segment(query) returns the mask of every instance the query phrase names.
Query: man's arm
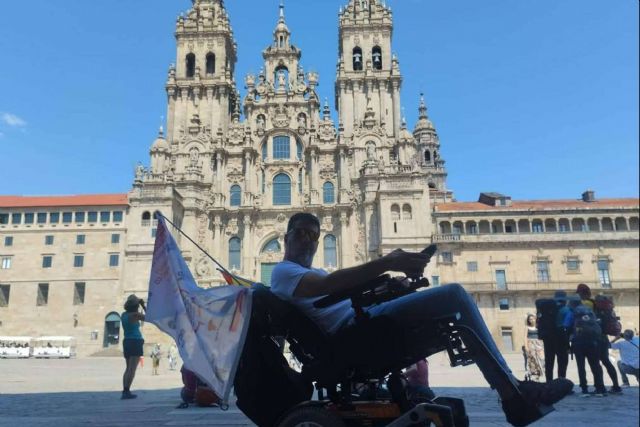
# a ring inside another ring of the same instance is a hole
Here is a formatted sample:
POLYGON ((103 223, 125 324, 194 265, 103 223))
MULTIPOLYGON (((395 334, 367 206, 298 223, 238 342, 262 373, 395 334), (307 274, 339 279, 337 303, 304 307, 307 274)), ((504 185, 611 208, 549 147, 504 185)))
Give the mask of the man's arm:
POLYGON ((303 298, 318 297, 346 291, 374 279, 388 271, 399 271, 411 275, 421 275, 429 260, 429 256, 421 253, 413 253, 396 250, 382 258, 357 266, 336 271, 327 276, 321 276, 312 272, 306 274, 300 281, 294 292, 293 297, 303 298))

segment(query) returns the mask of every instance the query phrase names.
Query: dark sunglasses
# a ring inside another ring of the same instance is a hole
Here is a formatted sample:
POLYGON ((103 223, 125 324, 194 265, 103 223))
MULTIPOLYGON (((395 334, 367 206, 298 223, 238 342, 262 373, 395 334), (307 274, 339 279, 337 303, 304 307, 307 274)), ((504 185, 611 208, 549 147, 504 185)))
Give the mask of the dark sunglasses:
POLYGON ((311 241, 316 243, 319 239, 319 235, 320 236, 319 232, 305 228, 300 228, 296 227, 289 231, 287 234, 292 234, 297 238, 306 238, 311 241))

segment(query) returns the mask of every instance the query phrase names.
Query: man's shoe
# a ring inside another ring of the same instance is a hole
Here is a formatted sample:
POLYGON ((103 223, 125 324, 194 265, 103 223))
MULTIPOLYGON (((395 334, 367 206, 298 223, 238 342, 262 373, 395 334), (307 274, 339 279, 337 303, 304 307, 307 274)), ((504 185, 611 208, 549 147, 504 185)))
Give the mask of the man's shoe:
POLYGON ((622 394, 623 391, 622 391, 621 387, 617 386, 613 386, 609 389, 609 393, 612 394, 622 394))
POLYGON ((595 397, 605 397, 607 396, 607 392, 605 391, 597 391, 592 395, 595 397))
POLYGON ((622 386, 623 388, 627 388, 631 387, 630 384, 631 383, 623 383, 622 386))
POLYGON ((580 396, 580 397, 585 398, 591 397, 591 393, 589 392, 588 388, 584 388, 586 389, 582 389, 580 396))
POLYGON ((133 399, 137 398, 137 395, 134 394, 129 391, 123 391, 121 397, 122 400, 133 399))
POLYGON ((554 410, 552 405, 568 395, 572 390, 574 385, 570 380, 559 378, 546 383, 539 383, 527 381, 518 382, 518 389, 521 395, 502 402, 502 406, 507 418, 508 422, 515 426, 520 427, 526 426, 538 420, 554 410))

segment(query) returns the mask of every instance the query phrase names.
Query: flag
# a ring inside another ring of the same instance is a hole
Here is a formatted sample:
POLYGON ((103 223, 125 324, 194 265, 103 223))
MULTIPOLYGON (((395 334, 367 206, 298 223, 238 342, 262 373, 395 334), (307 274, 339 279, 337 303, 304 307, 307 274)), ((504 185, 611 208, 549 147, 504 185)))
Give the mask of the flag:
POLYGON ((238 286, 226 286, 208 289, 203 289, 198 287, 174 239, 167 229, 163 218, 159 217, 150 278, 147 312, 144 320, 154 324, 164 332, 173 337, 186 368, 192 371, 203 381, 221 398, 222 402, 227 403, 246 336, 251 314, 251 291, 248 287, 238 286))
POLYGON ((230 285, 241 286, 251 288, 255 283, 255 282, 236 276, 225 270, 218 268, 218 270, 222 275, 227 284, 230 285))

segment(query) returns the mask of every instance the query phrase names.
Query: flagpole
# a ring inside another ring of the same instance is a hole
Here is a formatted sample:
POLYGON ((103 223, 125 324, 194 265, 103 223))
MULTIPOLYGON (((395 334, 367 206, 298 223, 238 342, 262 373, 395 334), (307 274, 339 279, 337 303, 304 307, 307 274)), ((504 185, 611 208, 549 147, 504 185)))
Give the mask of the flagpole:
POLYGON ((226 269, 215 259, 206 251, 178 227, 165 216, 161 212, 156 212, 154 216, 163 218, 166 222, 173 226, 176 230, 186 238, 193 244, 209 258, 224 272, 230 275, 232 274, 226 269))

